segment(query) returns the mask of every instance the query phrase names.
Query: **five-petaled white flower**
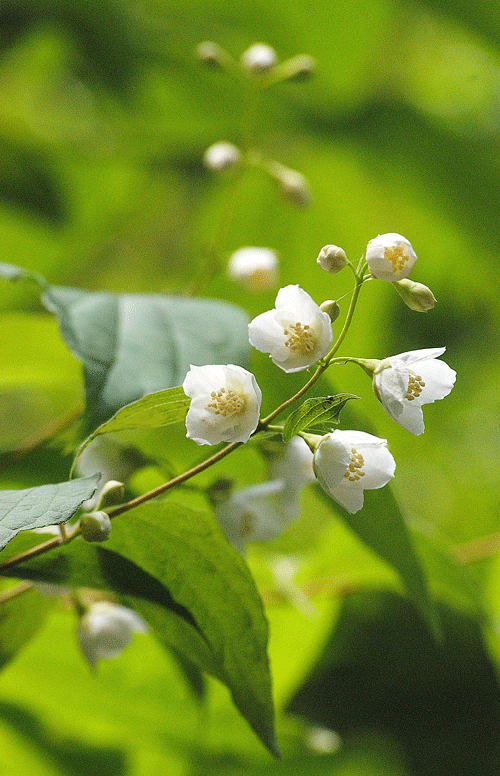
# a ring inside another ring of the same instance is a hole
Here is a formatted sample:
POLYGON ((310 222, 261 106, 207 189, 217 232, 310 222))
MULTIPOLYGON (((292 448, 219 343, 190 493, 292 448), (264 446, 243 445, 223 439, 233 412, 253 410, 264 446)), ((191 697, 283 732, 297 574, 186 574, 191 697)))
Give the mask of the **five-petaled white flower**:
POLYGON ((417 260, 417 256, 410 242, 404 237, 397 233, 385 233, 369 241, 366 252, 366 260, 370 271, 373 276, 384 281, 397 281, 407 277, 411 272, 417 260))
POLYGON ((90 665, 94 668, 98 660, 115 658, 128 645, 134 632, 147 632, 147 626, 140 616, 128 608, 105 602, 98 602, 91 605, 79 622, 77 637, 81 648, 90 665))
POLYGON ((351 514, 358 512, 363 506, 363 490, 381 488, 393 478, 396 464, 386 445, 387 441, 364 432, 345 430, 336 430, 332 434, 328 434, 321 439, 315 451, 313 463, 315 473, 322 488, 351 514))
POLYGON ((445 352, 445 347, 407 352, 382 360, 373 372, 373 386, 375 394, 390 417, 414 435, 419 435, 425 431, 421 406, 443 398, 449 394, 455 382, 456 374, 446 363, 437 359, 445 352))
POLYGON ((249 325, 249 342, 259 351, 270 354, 272 361, 284 371, 289 373, 301 371, 313 365, 327 353, 333 341, 330 315, 321 310, 309 295, 297 285, 289 285, 279 290, 275 304, 275 309, 261 314, 254 318, 249 325))
POLYGON ((219 365, 191 366, 182 386, 185 393, 192 399, 186 418, 187 436, 200 445, 206 444, 213 445, 222 442, 247 442, 259 423, 261 392, 253 374, 241 367, 230 365, 219 365))

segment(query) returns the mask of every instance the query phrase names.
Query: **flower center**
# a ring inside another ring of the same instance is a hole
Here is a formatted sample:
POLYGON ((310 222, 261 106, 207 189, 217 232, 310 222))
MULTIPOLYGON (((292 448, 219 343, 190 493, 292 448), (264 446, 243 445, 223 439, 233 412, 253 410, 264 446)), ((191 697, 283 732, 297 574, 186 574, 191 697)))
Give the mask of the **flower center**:
POLYGON ((352 482, 357 481, 363 476, 365 476, 365 472, 361 470, 364 464, 364 459, 362 455, 357 452, 355 448, 351 448, 351 460, 347 470, 344 475, 345 478, 352 482))
POLYGON ((425 387, 425 383, 419 375, 414 375, 409 372, 409 380, 406 394, 405 398, 409 401, 413 401, 414 399, 419 397, 423 387, 425 387))
POLYGON ((299 322, 293 324, 289 324, 287 328, 284 329, 284 335, 288 338, 285 343, 285 346, 304 355, 312 352, 315 347, 315 340, 309 325, 303 325, 299 322))
POLYGON ((411 255, 409 250, 409 246, 402 242, 400 242, 395 246, 386 248, 384 252, 384 258, 392 263, 393 270, 393 274, 397 274, 402 271, 406 263, 409 259, 411 255))
POLYGON ((211 410, 214 414, 226 417, 239 413, 244 408, 245 404, 244 398, 231 389, 221 388, 218 392, 214 391, 211 392, 211 397, 213 401, 208 404, 207 408, 211 410))

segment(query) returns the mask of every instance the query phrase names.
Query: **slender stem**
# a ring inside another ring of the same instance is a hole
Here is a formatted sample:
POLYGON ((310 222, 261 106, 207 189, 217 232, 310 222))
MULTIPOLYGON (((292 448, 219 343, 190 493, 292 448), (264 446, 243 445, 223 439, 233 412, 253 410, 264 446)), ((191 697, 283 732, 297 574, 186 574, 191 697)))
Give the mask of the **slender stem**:
POLYGON ((17 585, 6 590, 0 593, 0 605, 23 594, 33 588, 33 582, 23 581, 17 585))

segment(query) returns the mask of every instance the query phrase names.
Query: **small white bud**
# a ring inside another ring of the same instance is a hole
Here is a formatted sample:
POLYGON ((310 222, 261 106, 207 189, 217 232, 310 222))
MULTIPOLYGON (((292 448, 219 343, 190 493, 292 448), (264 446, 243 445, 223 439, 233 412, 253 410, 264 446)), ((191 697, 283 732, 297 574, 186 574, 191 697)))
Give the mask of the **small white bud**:
POLYGON ((114 480, 108 480, 102 489, 100 494, 100 498, 97 506, 97 510, 102 510, 122 502, 124 497, 124 483, 114 480))
POLYGON ((340 312, 340 308, 338 304, 335 300, 327 300, 320 304, 320 309, 325 312, 329 315, 331 321, 334 322, 339 316, 340 312))
POLYGON ((419 312, 426 312, 434 307, 436 300, 431 290, 423 284, 407 279, 403 279, 393 283, 394 287, 408 307, 413 310, 419 312))
POLYGON ((272 249, 261 247, 243 247, 234 252, 229 259, 227 270, 229 275, 233 280, 254 292, 261 292, 275 287, 277 283, 278 267, 278 260, 276 254, 272 249))
POLYGON ((99 602, 91 605, 80 621, 77 634, 79 643, 85 657, 94 669, 98 660, 115 658, 130 643, 133 632, 147 632, 147 626, 140 616, 126 607, 116 605, 106 602, 99 602))
POLYGON ((266 72, 273 68, 277 61, 276 53, 273 48, 266 44, 260 43, 256 43, 246 50, 241 57, 241 63, 244 69, 253 73, 261 73, 266 72))
POLYGON ((111 522, 109 517, 104 511, 96 511, 84 514, 80 520, 80 526, 82 537, 88 542, 102 542, 108 539, 111 531, 111 522))
POLYGON ((334 274, 342 270, 346 266, 348 262, 346 254, 344 250, 338 246, 329 244, 324 246, 319 253, 317 260, 318 265, 325 271, 329 273, 334 274))
POLYGON ((267 164, 268 171, 278 184, 284 197, 293 204, 303 207, 307 207, 311 201, 311 197, 307 180, 304 175, 275 161, 272 161, 267 164))
POLYGON ((222 141, 214 144, 207 148, 203 157, 203 161, 206 167, 215 171, 221 171, 233 168, 240 162, 241 155, 239 150, 233 143, 222 141))

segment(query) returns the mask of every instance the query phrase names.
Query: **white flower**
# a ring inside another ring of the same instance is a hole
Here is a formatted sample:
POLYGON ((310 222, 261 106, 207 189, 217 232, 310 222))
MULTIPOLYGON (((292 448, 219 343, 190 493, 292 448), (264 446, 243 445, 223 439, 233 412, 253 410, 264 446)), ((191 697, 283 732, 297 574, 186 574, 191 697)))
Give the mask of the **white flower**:
POLYGON ((185 393, 192 399, 186 418, 187 436, 200 445, 206 444, 213 445, 222 442, 247 442, 259 423, 261 392, 253 374, 237 365, 221 365, 191 366, 182 386, 185 393))
POLYGON ((277 59, 275 50, 267 44, 261 43, 256 43, 247 49, 243 54, 241 58, 241 65, 247 70, 254 73, 260 73, 270 70, 276 63, 277 59))
POLYGON ((275 252, 269 248, 261 247, 243 247, 234 252, 229 259, 228 268, 228 274, 234 280, 250 290, 258 292, 273 288, 276 284, 277 278, 278 260, 275 252))
POLYGON ((275 309, 258 315, 249 325, 249 342, 259 351, 270 354, 271 360, 285 372, 297 372, 308 368, 326 355, 333 341, 333 336, 330 317, 320 309, 308 294, 297 285, 290 285, 279 290, 275 304, 275 309))
POLYGON ((284 445, 282 450, 277 454, 273 455, 269 461, 268 467, 270 479, 282 479, 285 483, 287 492, 296 495, 307 483, 315 481, 315 475, 313 469, 313 454, 304 440, 298 436, 294 436, 288 444, 284 445))
POLYGON ((243 550, 246 542, 267 541, 281 535, 289 523, 298 516, 298 503, 295 498, 296 509, 292 509, 292 500, 286 496, 286 486, 284 480, 274 480, 234 491, 227 500, 217 503, 214 508, 215 514, 229 542, 239 550, 243 550))
POLYGON ((366 252, 366 259, 371 274, 376 278, 387 281, 397 281, 407 277, 412 270, 417 260, 417 257, 410 242, 404 237, 397 233, 385 233, 369 241, 366 252))
POLYGON ((134 612, 127 608, 106 602, 99 602, 91 605, 80 621, 77 634, 79 643, 86 658, 92 667, 96 666, 97 661, 103 659, 110 659, 118 655, 130 643, 133 632, 147 632, 147 624, 134 612))
POLYGON ((396 464, 387 447, 387 441, 364 432, 344 430, 337 430, 322 438, 314 454, 314 471, 322 488, 351 514, 358 512, 363 507, 363 490, 382 488, 394 475, 396 464))
POLYGON ((240 151, 235 145, 229 142, 222 141, 214 144, 207 148, 203 157, 203 161, 206 167, 215 171, 220 171, 232 168, 240 161, 240 151))
POLYGON ((437 360, 445 351, 443 347, 407 352, 382 360, 375 369, 373 375, 373 387, 376 395, 386 412, 398 423, 416 436, 424 432, 424 424, 421 406, 443 398, 449 394, 455 382, 456 374, 445 362, 437 360))

